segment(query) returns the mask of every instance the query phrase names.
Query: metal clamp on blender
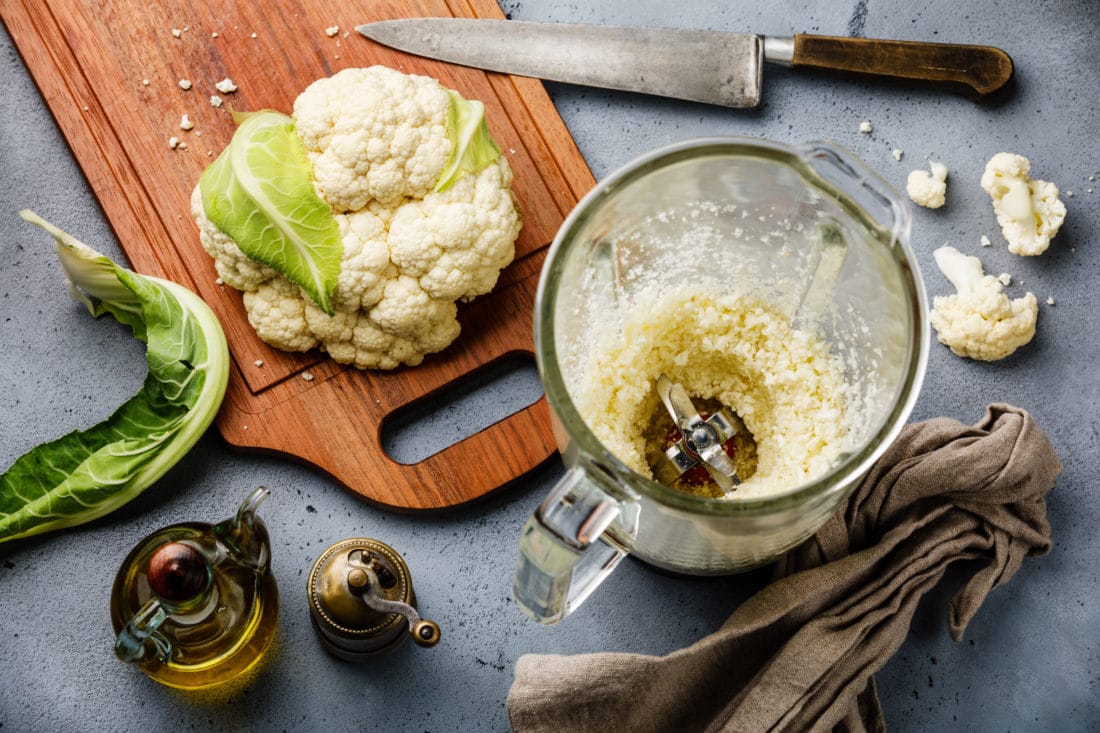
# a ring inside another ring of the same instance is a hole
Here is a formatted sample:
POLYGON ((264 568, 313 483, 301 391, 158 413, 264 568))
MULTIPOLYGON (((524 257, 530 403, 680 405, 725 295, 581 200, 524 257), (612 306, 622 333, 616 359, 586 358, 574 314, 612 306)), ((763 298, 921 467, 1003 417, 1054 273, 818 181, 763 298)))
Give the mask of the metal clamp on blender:
POLYGON ((669 485, 702 467, 724 493, 734 491, 741 482, 735 465, 729 453, 734 436, 746 429, 742 420, 723 406, 705 419, 701 416, 684 388, 661 374, 656 384, 657 393, 673 420, 678 436, 673 435, 667 448, 654 467, 654 477, 661 483, 669 485))

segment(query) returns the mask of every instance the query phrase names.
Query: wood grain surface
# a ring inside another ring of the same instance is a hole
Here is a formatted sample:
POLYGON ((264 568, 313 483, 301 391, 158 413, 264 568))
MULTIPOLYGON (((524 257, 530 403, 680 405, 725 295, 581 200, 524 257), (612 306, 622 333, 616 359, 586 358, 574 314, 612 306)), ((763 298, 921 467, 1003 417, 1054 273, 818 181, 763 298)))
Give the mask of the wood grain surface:
POLYGON ((233 361, 228 394, 216 421, 222 436, 235 447, 287 455, 316 467, 368 501, 401 510, 432 510, 463 504, 508 484, 551 456, 555 450, 545 399, 413 465, 398 464, 382 450, 382 424, 396 412, 460 385, 480 368, 510 356, 533 355, 532 314, 534 294, 544 252, 564 217, 595 181, 539 81, 488 73, 401 54, 368 41, 354 32, 354 25, 387 18, 425 16, 503 17, 493 0, 373 0, 360 2, 267 0, 263 3, 121 0, 0 0, 0 14, 136 272, 165 277, 194 289, 215 310, 227 334, 233 361), (365 372, 331 362, 321 353, 285 354, 263 344, 248 325, 239 293, 218 283, 212 261, 202 250, 188 200, 201 172, 228 143, 235 128, 230 112, 270 108, 290 113, 294 98, 312 81, 346 68, 375 65, 429 75, 468 97, 484 101, 490 129, 515 171, 514 189, 525 217, 514 263, 503 272, 494 292, 460 308, 461 336, 452 346, 416 367, 386 372, 365 372), (214 84, 228 76, 239 86, 233 94, 218 93, 214 84), (195 125, 189 132, 178 127, 184 113, 195 125), (183 149, 169 147, 171 136, 187 143, 183 149), (221 108, 210 105, 212 94, 225 100, 221 108))

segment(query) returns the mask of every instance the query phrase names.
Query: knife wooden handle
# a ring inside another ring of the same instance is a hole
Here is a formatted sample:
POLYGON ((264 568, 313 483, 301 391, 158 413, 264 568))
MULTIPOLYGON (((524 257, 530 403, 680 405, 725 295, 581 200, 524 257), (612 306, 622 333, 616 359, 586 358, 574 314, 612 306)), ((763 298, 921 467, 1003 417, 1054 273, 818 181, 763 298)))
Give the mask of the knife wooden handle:
POLYGON ((1012 78, 1013 62, 1007 53, 1000 49, 987 46, 796 34, 790 66, 842 71, 965 87, 980 96, 989 94, 1003 87, 1012 78))

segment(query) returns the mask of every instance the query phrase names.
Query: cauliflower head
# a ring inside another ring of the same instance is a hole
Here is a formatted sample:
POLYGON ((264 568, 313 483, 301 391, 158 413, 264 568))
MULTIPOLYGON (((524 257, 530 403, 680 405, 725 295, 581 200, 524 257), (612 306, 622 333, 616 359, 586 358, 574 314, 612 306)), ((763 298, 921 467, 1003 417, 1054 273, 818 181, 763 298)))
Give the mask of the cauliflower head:
POLYGON ((1010 299, 1003 291, 1003 281, 991 275, 985 275, 981 261, 977 257, 964 255, 953 247, 945 246, 936 250, 934 254, 938 267, 956 288, 956 294, 935 297, 930 319, 940 342, 946 345, 958 356, 985 361, 993 361, 1006 357, 1031 340, 1035 334, 1038 311, 1037 300, 1031 292, 1020 298, 1010 299))
POLYGON ((315 192, 331 209, 343 250, 329 308, 322 308, 278 269, 255 260, 208 216, 199 184, 192 193, 191 206, 204 250, 212 257, 221 280, 241 291, 250 324, 265 342, 285 351, 325 350, 334 360, 361 368, 386 369, 419 364, 425 355, 445 349, 460 334, 456 304, 489 292, 515 254, 514 243, 523 222, 511 189, 512 171, 487 133, 481 103, 469 102, 432 79, 378 67, 347 69, 310 85, 294 102, 294 129, 303 146, 315 192), (455 158, 470 144, 479 148, 475 157, 455 158))
POLYGON ((991 196, 995 214, 1011 253, 1026 256, 1036 256, 1046 251, 1065 219, 1066 208, 1059 198, 1059 189, 1054 183, 1030 178, 1030 160, 1020 155, 1002 152, 993 156, 987 163, 980 182, 983 189, 991 196))

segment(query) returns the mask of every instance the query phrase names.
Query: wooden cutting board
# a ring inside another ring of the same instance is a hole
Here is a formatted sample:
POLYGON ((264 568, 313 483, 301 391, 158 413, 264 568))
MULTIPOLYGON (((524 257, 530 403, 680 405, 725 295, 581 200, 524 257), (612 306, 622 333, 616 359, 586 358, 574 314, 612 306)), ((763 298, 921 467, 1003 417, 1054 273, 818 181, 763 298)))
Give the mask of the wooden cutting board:
POLYGON ((233 364, 227 396, 216 422, 222 435, 234 447, 292 456, 316 467, 368 501, 403 510, 441 509, 473 500, 516 479, 551 456, 556 448, 544 399, 414 465, 399 464, 382 450, 382 423, 404 409, 459 387, 480 369, 507 357, 533 357, 532 302, 545 250, 566 214, 595 181, 540 82, 438 63, 386 49, 354 33, 354 25, 385 18, 422 16, 503 17, 493 0, 267 0, 250 4, 229 0, 0 0, 0 14, 136 271, 172 279, 195 290, 215 310, 228 336, 233 364), (294 98, 311 82, 345 68, 375 64, 431 76, 468 97, 484 101, 491 131, 515 171, 514 189, 525 217, 514 263, 502 273, 495 291, 460 309, 461 336, 449 349, 414 368, 385 372, 364 372, 332 362, 319 353, 293 355, 275 351, 259 340, 248 324, 239 293, 219 284, 211 259, 202 251, 188 201, 200 173, 229 142, 235 128, 230 110, 274 109, 290 113, 294 98), (214 85, 228 76, 239 88, 232 95, 217 92, 214 85), (195 125, 189 132, 178 127, 184 113, 195 125), (168 146, 171 136, 186 142, 184 150, 168 146), (220 109, 210 104, 212 94, 225 99, 220 109))

